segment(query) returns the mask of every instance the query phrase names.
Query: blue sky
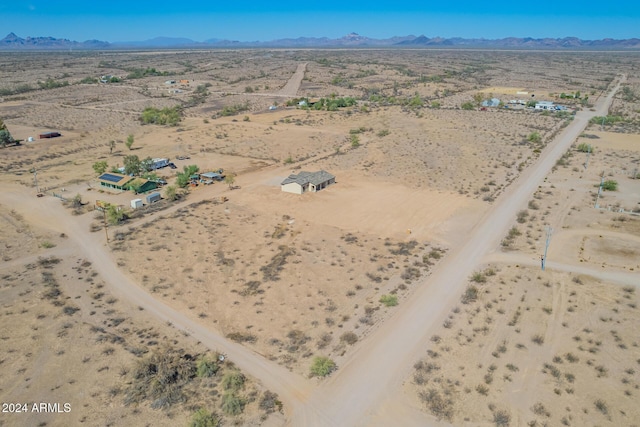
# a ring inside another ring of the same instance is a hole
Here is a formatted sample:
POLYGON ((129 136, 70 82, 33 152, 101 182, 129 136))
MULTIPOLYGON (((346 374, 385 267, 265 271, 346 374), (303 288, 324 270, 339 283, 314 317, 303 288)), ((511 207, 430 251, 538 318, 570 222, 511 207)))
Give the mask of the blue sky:
POLYGON ((49 36, 80 41, 96 39, 110 42, 144 40, 159 36, 184 37, 199 41, 214 38, 244 41, 269 40, 291 37, 340 37, 351 32, 374 38, 409 35, 476 38, 527 37, 559 37, 572 36, 588 39, 640 37, 640 0, 622 0, 605 2, 554 0, 521 0, 401 1, 323 0, 236 1, 210 0, 205 2, 132 0, 128 1, 14 0, 0 4, 0 21, 5 33, 13 32, 20 36, 49 36))

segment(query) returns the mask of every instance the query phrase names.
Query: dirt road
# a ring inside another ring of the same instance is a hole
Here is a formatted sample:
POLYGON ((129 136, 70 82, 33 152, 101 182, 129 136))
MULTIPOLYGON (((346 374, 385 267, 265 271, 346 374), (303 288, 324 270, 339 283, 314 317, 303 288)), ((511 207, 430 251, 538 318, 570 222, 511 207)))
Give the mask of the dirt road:
MULTIPOLYGON (((602 99, 594 111, 579 111, 573 122, 558 135, 542 152, 539 159, 522 174, 505 192, 471 231, 466 242, 462 247, 454 248, 433 273, 405 303, 395 308, 396 312, 376 331, 361 343, 330 379, 316 390, 308 403, 296 409, 291 424, 295 426, 358 426, 385 425, 376 413, 383 403, 399 393, 402 380, 406 378, 414 362, 423 355, 429 339, 437 330, 448 312, 457 304, 467 279, 482 261, 483 257, 496 249, 520 209, 524 208, 538 185, 550 171, 555 163, 586 127, 590 118, 597 115, 606 115, 613 96, 621 86, 619 82, 606 98, 602 99), (331 424, 313 417, 319 411, 326 414, 331 424)), ((410 425, 411 420, 398 420, 399 425, 410 425)), ((424 425, 429 422, 420 421, 414 425, 424 425)))
POLYGON ((275 94, 283 96, 295 97, 299 89, 305 73, 306 69, 307 63, 302 63, 304 64, 299 64, 296 71, 283 88, 275 94))

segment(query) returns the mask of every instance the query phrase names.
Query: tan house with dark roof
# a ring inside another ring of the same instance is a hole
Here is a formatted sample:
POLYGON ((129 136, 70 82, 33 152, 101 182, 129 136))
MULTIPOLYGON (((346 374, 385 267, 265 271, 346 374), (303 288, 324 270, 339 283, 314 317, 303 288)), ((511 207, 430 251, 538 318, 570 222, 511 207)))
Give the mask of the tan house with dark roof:
POLYGON ((309 172, 303 171, 297 174, 293 174, 286 178, 281 184, 281 191, 297 194, 302 194, 308 191, 311 192, 316 192, 321 190, 332 184, 335 184, 335 176, 323 170, 315 172, 309 172))

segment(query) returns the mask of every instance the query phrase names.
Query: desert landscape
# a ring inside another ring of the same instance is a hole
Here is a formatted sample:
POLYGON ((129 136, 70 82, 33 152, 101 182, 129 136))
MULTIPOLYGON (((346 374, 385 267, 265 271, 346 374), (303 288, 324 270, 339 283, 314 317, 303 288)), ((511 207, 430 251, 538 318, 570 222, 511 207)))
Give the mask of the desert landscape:
POLYGON ((58 402, 72 406, 66 413, 2 413, 0 425, 634 425, 640 420, 637 404, 640 362, 636 332, 640 257, 640 81, 636 74, 640 58, 636 53, 379 49, 221 50, 0 53, 0 118, 13 139, 0 147, 2 291, 3 346, 0 354, 2 402, 58 402), (98 176, 146 159, 167 158, 175 167, 133 172, 158 182, 161 202, 148 203, 144 194, 104 187, 98 176), (320 191, 291 194, 279 188, 289 175, 322 170, 334 175, 336 183, 320 191), (221 181, 209 182, 197 174, 221 170, 221 181), (563 109, 536 109, 541 100, 554 102, 563 109), (39 138, 48 131, 62 134, 57 138, 39 138), (138 197, 145 206, 131 208, 138 197))

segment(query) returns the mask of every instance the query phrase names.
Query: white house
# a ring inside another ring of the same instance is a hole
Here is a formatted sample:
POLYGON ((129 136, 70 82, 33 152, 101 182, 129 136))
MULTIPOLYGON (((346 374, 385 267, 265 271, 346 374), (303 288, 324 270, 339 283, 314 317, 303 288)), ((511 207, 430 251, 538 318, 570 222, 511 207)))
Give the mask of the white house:
POLYGON ((307 191, 314 192, 320 191, 330 185, 335 183, 335 176, 323 170, 315 172, 307 172, 303 171, 297 174, 293 174, 286 178, 281 184, 281 191, 297 194, 302 194, 307 191))
POLYGON ((553 101, 538 101, 535 106, 536 111, 537 110, 556 110, 556 106, 554 105, 553 101))

